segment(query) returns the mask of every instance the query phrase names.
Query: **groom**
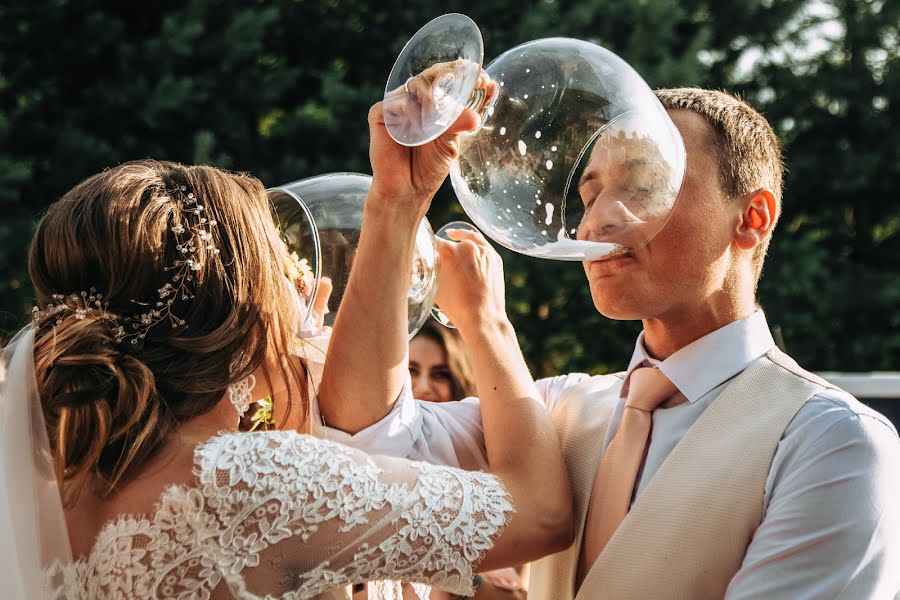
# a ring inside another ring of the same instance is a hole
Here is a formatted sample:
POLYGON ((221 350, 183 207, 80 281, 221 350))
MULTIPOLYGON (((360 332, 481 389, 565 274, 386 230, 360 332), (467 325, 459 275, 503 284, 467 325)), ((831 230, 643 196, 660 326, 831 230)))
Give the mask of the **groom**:
MULTIPOLYGON (((572 374, 538 382, 566 453, 578 528, 572 548, 534 564, 529 597, 540 600, 610 598, 893 598, 900 593, 900 441, 888 420, 800 367, 776 348, 754 296, 771 235, 781 209, 783 168, 778 141, 767 120, 745 103, 720 91, 673 89, 656 92, 684 139, 688 159, 684 183, 670 221, 649 244, 626 256, 583 264, 596 310, 612 319, 642 320, 643 328, 626 372, 603 376, 572 374)), ((415 402, 406 394, 394 405, 374 405, 353 413, 322 406, 330 438, 374 452, 428 458, 478 469, 479 444, 483 448, 476 399, 443 405, 415 402)), ((579 236, 598 240, 610 212, 592 200, 614 166, 603 163, 601 153, 587 166, 580 191, 586 207, 579 236)))

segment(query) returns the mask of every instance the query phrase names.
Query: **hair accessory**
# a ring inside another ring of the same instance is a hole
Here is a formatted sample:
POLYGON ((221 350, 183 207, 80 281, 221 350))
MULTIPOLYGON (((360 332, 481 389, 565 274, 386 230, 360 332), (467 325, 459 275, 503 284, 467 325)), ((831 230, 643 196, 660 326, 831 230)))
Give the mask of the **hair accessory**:
POLYGON ((116 343, 129 339, 134 346, 145 338, 149 328, 167 320, 173 328, 184 325, 186 321, 171 312, 175 300, 186 300, 195 297, 190 288, 198 272, 203 268, 205 256, 220 254, 213 241, 212 231, 217 225, 217 221, 205 218, 205 207, 198 202, 192 190, 183 185, 174 190, 167 190, 167 194, 179 196, 180 213, 175 215, 171 230, 175 236, 176 250, 180 255, 171 266, 164 268, 167 273, 172 272, 171 279, 158 289, 158 299, 149 303, 131 300, 136 304, 150 308, 146 312, 133 316, 116 315, 107 311, 108 305, 103 296, 92 286, 88 292, 52 295, 53 302, 42 309, 34 307, 32 313, 35 324, 39 325, 48 318, 55 317, 57 325, 67 314, 73 314, 78 319, 84 319, 90 311, 96 317, 110 322, 116 343))
POLYGON ((50 318, 55 318, 54 326, 59 324, 69 313, 73 314, 76 319, 82 320, 88 316, 89 311, 98 313, 93 316, 102 320, 109 321, 116 341, 119 342, 126 337, 126 332, 116 316, 106 311, 107 303, 103 301, 103 295, 92 286, 89 291, 83 291, 78 294, 52 294, 54 303, 49 304, 42 310, 35 306, 32 310, 32 317, 36 326, 40 326, 43 322, 50 318))

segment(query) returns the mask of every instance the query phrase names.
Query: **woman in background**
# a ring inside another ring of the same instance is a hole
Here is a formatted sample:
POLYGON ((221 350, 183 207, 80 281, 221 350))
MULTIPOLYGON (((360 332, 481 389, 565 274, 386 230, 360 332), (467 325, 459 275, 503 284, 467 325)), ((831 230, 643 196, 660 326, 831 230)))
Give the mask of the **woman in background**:
POLYGON ((460 336, 455 330, 442 326, 430 318, 409 344, 409 369, 414 397, 419 400, 438 402, 458 401, 476 394, 471 364, 460 336))

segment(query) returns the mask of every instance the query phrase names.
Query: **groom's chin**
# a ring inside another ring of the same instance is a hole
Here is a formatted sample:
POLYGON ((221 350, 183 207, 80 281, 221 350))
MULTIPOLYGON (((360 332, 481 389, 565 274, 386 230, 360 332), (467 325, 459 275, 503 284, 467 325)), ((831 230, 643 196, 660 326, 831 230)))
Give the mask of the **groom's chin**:
POLYGON ((603 289, 595 283, 591 287, 591 294, 594 306, 599 313, 605 317, 614 320, 641 320, 644 316, 638 299, 633 297, 634 290, 603 289))

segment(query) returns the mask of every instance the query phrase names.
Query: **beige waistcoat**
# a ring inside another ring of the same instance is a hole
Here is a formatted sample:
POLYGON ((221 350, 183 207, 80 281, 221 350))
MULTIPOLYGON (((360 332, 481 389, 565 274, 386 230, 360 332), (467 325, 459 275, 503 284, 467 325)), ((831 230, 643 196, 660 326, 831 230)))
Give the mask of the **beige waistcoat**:
POLYGON ((577 535, 570 549, 538 561, 532 566, 529 600, 658 599, 689 599, 722 598, 729 583, 740 566, 753 535, 762 520, 764 487, 777 446, 792 417, 809 398, 830 384, 799 368, 793 360, 776 350, 757 360, 731 381, 682 438, 632 506, 631 510, 587 575, 576 597, 574 585, 589 498, 602 455, 601 448, 622 383, 621 376, 594 377, 569 389, 551 415, 560 437, 573 492, 577 535))

